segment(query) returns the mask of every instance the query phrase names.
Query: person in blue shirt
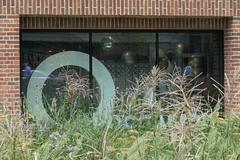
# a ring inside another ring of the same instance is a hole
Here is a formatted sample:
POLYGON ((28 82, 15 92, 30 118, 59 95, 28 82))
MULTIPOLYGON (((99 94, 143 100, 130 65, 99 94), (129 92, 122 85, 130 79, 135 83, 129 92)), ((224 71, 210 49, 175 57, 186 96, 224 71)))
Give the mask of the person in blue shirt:
POLYGON ((183 69, 183 74, 187 75, 188 76, 192 76, 192 68, 189 64, 187 67, 186 65, 183 69))
POLYGON ((33 72, 33 71, 30 66, 30 65, 26 63, 22 66, 25 68, 21 71, 23 72, 23 77, 27 77, 26 78, 31 76, 33 72))

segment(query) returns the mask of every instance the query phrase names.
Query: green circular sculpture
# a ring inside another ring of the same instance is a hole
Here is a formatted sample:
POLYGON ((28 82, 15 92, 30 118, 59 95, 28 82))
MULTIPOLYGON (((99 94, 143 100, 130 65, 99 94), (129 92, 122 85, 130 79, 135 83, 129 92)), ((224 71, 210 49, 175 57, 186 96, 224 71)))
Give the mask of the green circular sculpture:
MULTIPOLYGON (((92 70, 93 76, 99 84, 100 90, 101 98, 100 102, 94 117, 98 117, 98 119, 103 120, 107 120, 107 121, 111 120, 111 102, 113 97, 115 93, 115 88, 113 80, 110 73, 107 69, 100 61, 93 57, 92 60, 92 70)), ((44 123, 49 123, 53 120, 48 114, 44 107, 42 99, 42 92, 44 84, 48 77, 43 78, 41 73, 37 72, 33 72, 28 85, 27 92, 27 99, 29 111, 31 112, 36 119, 37 122, 44 123)), ((54 55, 49 57, 42 62, 35 70, 40 71, 48 75, 50 75, 54 71, 59 68, 66 66, 72 65, 73 66, 77 66, 83 68, 89 72, 89 55, 81 52, 73 51, 66 51, 54 55)))

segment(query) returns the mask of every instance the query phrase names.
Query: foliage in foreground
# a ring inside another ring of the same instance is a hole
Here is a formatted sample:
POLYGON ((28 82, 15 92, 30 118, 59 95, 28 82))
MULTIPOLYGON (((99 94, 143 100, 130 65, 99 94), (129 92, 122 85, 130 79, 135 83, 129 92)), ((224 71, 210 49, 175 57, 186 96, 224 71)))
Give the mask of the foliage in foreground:
MULTIPOLYGON (((91 113, 87 114, 73 104, 75 109, 69 110, 66 117, 61 109, 55 111, 53 114, 58 115, 55 119, 55 123, 47 127, 43 125, 36 125, 33 121, 29 122, 29 113, 19 120, 19 124, 14 124, 11 118, 6 117, 5 123, 0 123, 0 159, 8 160, 58 160, 93 159, 140 160, 153 159, 174 160, 197 159, 201 160, 210 159, 225 159, 229 160, 234 159, 240 159, 240 117, 232 115, 224 119, 219 117, 219 110, 222 98, 214 99, 205 95, 205 90, 198 81, 198 77, 194 78, 189 78, 184 74, 176 73, 172 75, 167 74, 156 68, 154 68, 150 74, 142 77, 138 80, 134 86, 125 93, 119 93, 114 100, 115 101, 112 124, 108 125, 104 123, 96 123, 93 119, 91 113), (168 89, 160 93, 156 92, 156 96, 151 96, 151 90, 159 86, 157 84, 165 84, 160 87, 168 89)), ((58 104, 60 108, 70 107, 70 103, 66 97, 67 103, 58 104)), ((79 94, 75 94, 76 99, 79 94)))

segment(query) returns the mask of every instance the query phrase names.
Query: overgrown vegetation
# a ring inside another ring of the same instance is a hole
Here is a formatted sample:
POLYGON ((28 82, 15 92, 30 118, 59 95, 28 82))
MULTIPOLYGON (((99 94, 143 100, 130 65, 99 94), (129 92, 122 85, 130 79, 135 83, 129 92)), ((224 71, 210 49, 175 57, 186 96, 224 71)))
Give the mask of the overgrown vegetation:
MULTIPOLYGON (((7 160, 61 160, 90 159, 139 160, 154 159, 173 160, 200 159, 198 160, 212 159, 223 160, 240 159, 240 117, 232 115, 224 119, 220 118, 220 114, 219 110, 222 105, 223 96, 216 96, 212 97, 206 93, 199 76, 194 78, 182 73, 176 71, 174 74, 168 74, 157 68, 153 68, 149 74, 137 79, 135 84, 124 93, 118 93, 114 99, 113 113, 112 115, 113 119, 110 125, 93 121, 93 114, 94 110, 89 110, 87 114, 85 109, 94 106, 88 97, 92 96, 92 92, 86 93, 87 82, 80 79, 69 78, 66 82, 66 87, 61 89, 62 94, 60 103, 52 103, 49 107, 49 111, 55 118, 55 123, 47 127, 35 124, 30 113, 26 111, 24 116, 19 120, 19 124, 14 123, 11 118, 6 117, 5 122, 0 124, 0 159, 7 160)), ((219 84, 215 84, 215 88, 220 88, 219 84)))

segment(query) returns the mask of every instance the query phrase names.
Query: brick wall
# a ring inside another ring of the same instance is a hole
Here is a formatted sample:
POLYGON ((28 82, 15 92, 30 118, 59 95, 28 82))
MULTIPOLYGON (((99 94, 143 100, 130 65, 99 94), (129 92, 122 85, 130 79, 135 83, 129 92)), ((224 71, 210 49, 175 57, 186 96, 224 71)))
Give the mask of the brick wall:
POLYGON ((158 17, 148 17, 150 18, 142 17, 94 17, 90 16, 78 17, 69 17, 63 16, 65 17, 53 16, 22 16, 21 21, 20 28, 23 29, 80 29, 87 30, 91 29, 95 30, 108 29, 116 29, 120 30, 131 29, 142 29, 146 30, 161 29, 187 30, 195 30, 199 29, 204 30, 222 30, 228 26, 228 18, 218 17, 211 18, 207 17, 178 17, 174 18, 158 17))
POLYGON ((224 48, 225 46, 224 53, 224 61, 225 65, 224 68, 226 76, 225 77, 225 92, 226 96, 225 101, 225 113, 227 114, 231 112, 233 112, 240 113, 240 93, 239 95, 240 87, 240 17, 234 17, 230 22, 229 28, 226 29, 224 35, 224 48))
POLYGON ((240 16, 240 0, 0 0, 0 14, 9 14, 32 15, 97 15, 95 16, 104 15, 116 15, 114 16, 129 15, 162 16, 164 15, 171 16, 240 16))
POLYGON ((0 103, 2 103, 8 108, 6 108, 10 113, 15 115, 19 113, 20 111, 20 76, 19 72, 20 68, 19 63, 19 29, 19 16, 17 15, 9 15, 7 16, 0 16, 0 103))

